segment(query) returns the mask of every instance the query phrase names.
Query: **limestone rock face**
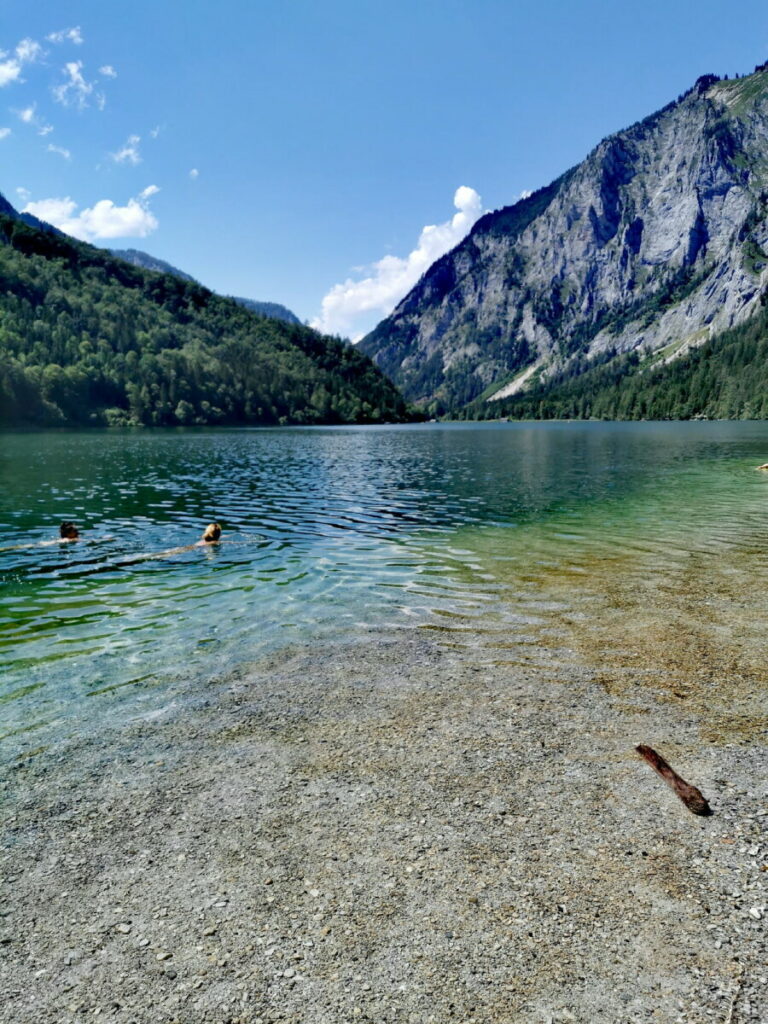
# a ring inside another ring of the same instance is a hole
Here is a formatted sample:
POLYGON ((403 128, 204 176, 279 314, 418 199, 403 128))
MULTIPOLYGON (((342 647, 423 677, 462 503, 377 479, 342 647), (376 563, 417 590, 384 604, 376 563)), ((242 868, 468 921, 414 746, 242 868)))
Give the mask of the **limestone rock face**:
POLYGON ((482 217, 461 245, 435 263, 389 317, 361 342, 361 347, 393 378, 410 400, 440 408, 457 408, 484 392, 491 398, 509 394, 566 367, 577 373, 594 362, 631 349, 664 350, 663 358, 672 358, 753 314, 768 281, 768 65, 745 78, 721 81, 708 75, 678 100, 643 121, 602 141, 583 163, 524 200, 482 217))

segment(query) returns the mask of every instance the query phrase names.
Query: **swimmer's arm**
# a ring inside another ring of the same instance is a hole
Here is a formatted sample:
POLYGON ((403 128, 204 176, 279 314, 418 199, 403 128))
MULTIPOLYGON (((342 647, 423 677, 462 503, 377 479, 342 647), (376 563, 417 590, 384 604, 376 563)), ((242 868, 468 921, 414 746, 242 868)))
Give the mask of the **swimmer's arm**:
POLYGON ((0 548, 0 552, 12 551, 30 549, 58 545, 75 541, 80 538, 58 538, 29 544, 12 545, 0 548))

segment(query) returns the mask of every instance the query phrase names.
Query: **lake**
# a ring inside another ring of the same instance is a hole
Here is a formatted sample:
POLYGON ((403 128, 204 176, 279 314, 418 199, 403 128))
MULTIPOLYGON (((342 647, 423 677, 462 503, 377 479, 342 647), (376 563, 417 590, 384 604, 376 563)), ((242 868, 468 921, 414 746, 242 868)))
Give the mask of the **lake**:
POLYGON ((0 433, 0 735, 4 757, 162 705, 170 693, 179 701, 195 680, 222 677, 290 646, 363 640, 368 632, 418 627, 434 631, 436 642, 464 648, 468 658, 541 662, 575 657, 612 667, 615 687, 622 667, 643 658, 672 689, 696 670, 696 659, 731 657, 729 672, 743 680, 741 720, 750 716, 749 689, 762 680, 761 632, 766 610, 768 475, 754 469, 768 458, 768 425, 760 423, 508 423, 346 428, 0 433), (173 551, 196 542, 206 524, 215 519, 225 530, 221 544, 173 551), (70 544, 48 544, 65 518, 78 523, 83 539, 70 544))

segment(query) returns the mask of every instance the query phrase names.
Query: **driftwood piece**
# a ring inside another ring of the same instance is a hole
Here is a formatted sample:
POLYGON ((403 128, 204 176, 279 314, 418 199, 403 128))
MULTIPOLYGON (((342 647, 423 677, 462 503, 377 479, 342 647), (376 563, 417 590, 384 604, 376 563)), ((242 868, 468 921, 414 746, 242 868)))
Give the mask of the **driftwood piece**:
POLYGON ((695 814, 703 816, 711 815, 712 811, 706 799, 700 790, 686 782, 673 770, 666 760, 650 747, 645 745, 638 745, 635 749, 651 766, 672 789, 689 810, 695 814))

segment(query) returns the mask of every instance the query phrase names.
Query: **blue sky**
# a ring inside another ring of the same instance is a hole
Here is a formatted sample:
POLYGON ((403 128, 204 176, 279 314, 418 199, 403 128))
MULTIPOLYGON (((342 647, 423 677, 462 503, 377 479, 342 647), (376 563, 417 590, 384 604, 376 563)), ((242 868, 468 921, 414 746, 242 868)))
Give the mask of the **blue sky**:
POLYGON ((37 0, 33 5, 4 1, 0 17, 0 189, 19 209, 27 205, 95 244, 141 248, 174 264, 220 292, 285 303, 300 316, 335 332, 357 337, 385 315, 436 255, 460 239, 482 210, 497 208, 548 182, 584 156, 600 139, 663 106, 705 73, 742 74, 768 58, 768 7, 759 2, 648 2, 620 5, 606 0, 518 2, 446 0, 324 0, 184 0, 134 0, 128 5, 82 0, 37 0))

